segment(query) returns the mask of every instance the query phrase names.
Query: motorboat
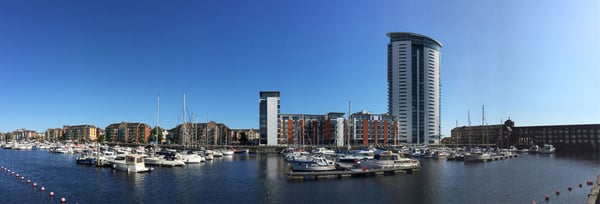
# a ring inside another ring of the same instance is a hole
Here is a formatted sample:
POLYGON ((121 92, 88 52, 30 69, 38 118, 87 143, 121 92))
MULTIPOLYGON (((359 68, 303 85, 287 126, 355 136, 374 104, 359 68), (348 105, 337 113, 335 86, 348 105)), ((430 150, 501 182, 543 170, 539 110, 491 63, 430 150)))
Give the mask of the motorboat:
POLYGON ((387 151, 389 152, 383 152, 374 156, 374 159, 370 160, 361 161, 361 163, 357 166, 365 167, 369 169, 395 168, 400 168, 404 167, 409 168, 420 168, 420 162, 416 159, 402 157, 400 154, 387 151))
POLYGON ((547 154, 551 154, 555 152, 556 150, 556 149, 553 145, 549 144, 544 144, 541 149, 540 153, 547 154))
POLYGON ((149 168, 145 166, 144 159, 142 156, 131 154, 133 155, 126 155, 124 160, 113 160, 113 168, 118 170, 137 173, 142 172, 147 172, 153 170, 153 168, 149 168))
POLYGON ((249 153, 249 149, 245 148, 243 149, 233 149, 235 155, 236 154, 247 154, 249 153))
POLYGON ((328 171, 337 170, 336 165, 334 161, 321 157, 308 157, 305 159, 301 160, 297 160, 290 162, 292 172, 293 171, 306 171, 310 172, 321 171, 328 171))
POLYGON ((223 156, 230 156, 234 154, 234 151, 232 149, 226 148, 228 149, 223 149, 219 151, 221 152, 223 156))
POLYGON ((447 159, 450 155, 449 153, 445 151, 441 151, 437 150, 432 153, 432 158, 437 159, 447 159))
POLYGON ((359 151, 355 151, 350 154, 343 155, 338 158, 338 161, 341 162, 353 162, 363 160, 373 159, 375 155, 373 151, 371 150, 357 150, 359 151))
POLYGON ((464 157, 464 161, 467 162, 483 161, 484 160, 490 159, 491 157, 490 153, 480 151, 476 151, 474 152, 469 153, 471 154, 466 154, 464 157))
POLYGON ((318 147, 320 148, 317 148, 313 150, 312 149, 312 154, 335 154, 335 151, 327 149, 323 147, 318 147))
POLYGON ((88 164, 93 165, 91 164, 96 164, 97 159, 90 150, 83 150, 81 154, 76 158, 76 163, 79 164, 88 164))
POLYGON ((539 146, 534 144, 535 145, 532 145, 529 149, 529 153, 539 153, 541 151, 539 146))

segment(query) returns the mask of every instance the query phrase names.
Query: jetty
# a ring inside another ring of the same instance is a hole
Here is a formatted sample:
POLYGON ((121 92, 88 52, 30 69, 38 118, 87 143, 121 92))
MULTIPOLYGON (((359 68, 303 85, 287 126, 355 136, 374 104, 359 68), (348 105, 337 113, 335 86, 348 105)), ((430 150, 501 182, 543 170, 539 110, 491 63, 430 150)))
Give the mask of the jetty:
POLYGON ((511 158, 515 158, 519 156, 518 154, 511 154, 513 155, 509 155, 499 156, 500 155, 495 156, 491 156, 488 158, 480 158, 472 162, 483 162, 494 161, 503 160, 511 158))
POLYGON ((290 170, 287 174, 288 179, 297 180, 319 179, 338 178, 359 177, 381 175, 386 175, 398 173, 412 173, 415 171, 419 171, 421 167, 404 167, 382 168, 376 168, 370 169, 366 168, 358 169, 350 170, 352 169, 344 169, 333 171, 306 172, 301 172, 290 170))

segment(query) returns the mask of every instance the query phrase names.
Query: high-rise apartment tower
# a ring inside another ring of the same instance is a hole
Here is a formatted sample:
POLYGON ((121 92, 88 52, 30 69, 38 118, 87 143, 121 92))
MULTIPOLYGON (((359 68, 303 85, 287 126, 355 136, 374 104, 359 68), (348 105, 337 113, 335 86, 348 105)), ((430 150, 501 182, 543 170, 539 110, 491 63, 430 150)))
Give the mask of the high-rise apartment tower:
POLYGON ((440 49, 443 45, 436 40, 426 36, 418 34, 406 32, 392 32, 386 34, 390 39, 388 46, 388 110, 391 115, 397 117, 398 121, 398 138, 400 142, 419 144, 429 144, 438 143, 441 131, 440 122, 440 87, 440 68, 441 56, 440 49))
POLYGON ((280 92, 276 91, 260 91, 259 108, 259 121, 260 145, 278 145, 279 125, 280 103, 280 92))

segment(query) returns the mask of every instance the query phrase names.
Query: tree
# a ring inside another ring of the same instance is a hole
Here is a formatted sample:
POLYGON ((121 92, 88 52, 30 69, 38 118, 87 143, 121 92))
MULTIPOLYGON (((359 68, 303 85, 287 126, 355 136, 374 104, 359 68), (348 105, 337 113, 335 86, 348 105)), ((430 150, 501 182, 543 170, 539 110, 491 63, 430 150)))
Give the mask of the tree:
POLYGON ((241 136, 240 140, 240 144, 245 145, 247 145, 248 141, 248 137, 246 133, 247 132, 241 132, 240 135, 241 136))
POLYGON ((158 127, 156 127, 152 129, 150 137, 150 139, 148 140, 153 141, 158 141, 163 137, 162 128, 158 127), (158 129, 158 134, 157 132, 158 129))

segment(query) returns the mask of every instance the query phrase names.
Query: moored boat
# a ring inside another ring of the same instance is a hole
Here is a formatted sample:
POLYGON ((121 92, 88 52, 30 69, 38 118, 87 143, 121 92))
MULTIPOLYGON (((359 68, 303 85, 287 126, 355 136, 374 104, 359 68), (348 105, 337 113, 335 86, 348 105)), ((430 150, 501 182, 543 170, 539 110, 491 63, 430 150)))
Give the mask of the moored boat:
POLYGON ((556 149, 553 145, 549 144, 544 144, 541 149, 540 152, 540 153, 545 154, 550 154, 554 153, 556 149))
POLYGON ((144 158, 138 155, 126 155, 124 160, 114 160, 113 163, 113 168, 118 170, 137 173, 140 172, 147 172, 153 170, 152 168, 149 168, 145 166, 144 162, 144 158))
POLYGON ((308 157, 307 159, 303 160, 295 160, 291 162, 290 161, 291 169, 291 170, 296 171, 307 171, 311 172, 318 171, 329 171, 336 170, 336 165, 334 161, 329 160, 322 157, 308 157))

